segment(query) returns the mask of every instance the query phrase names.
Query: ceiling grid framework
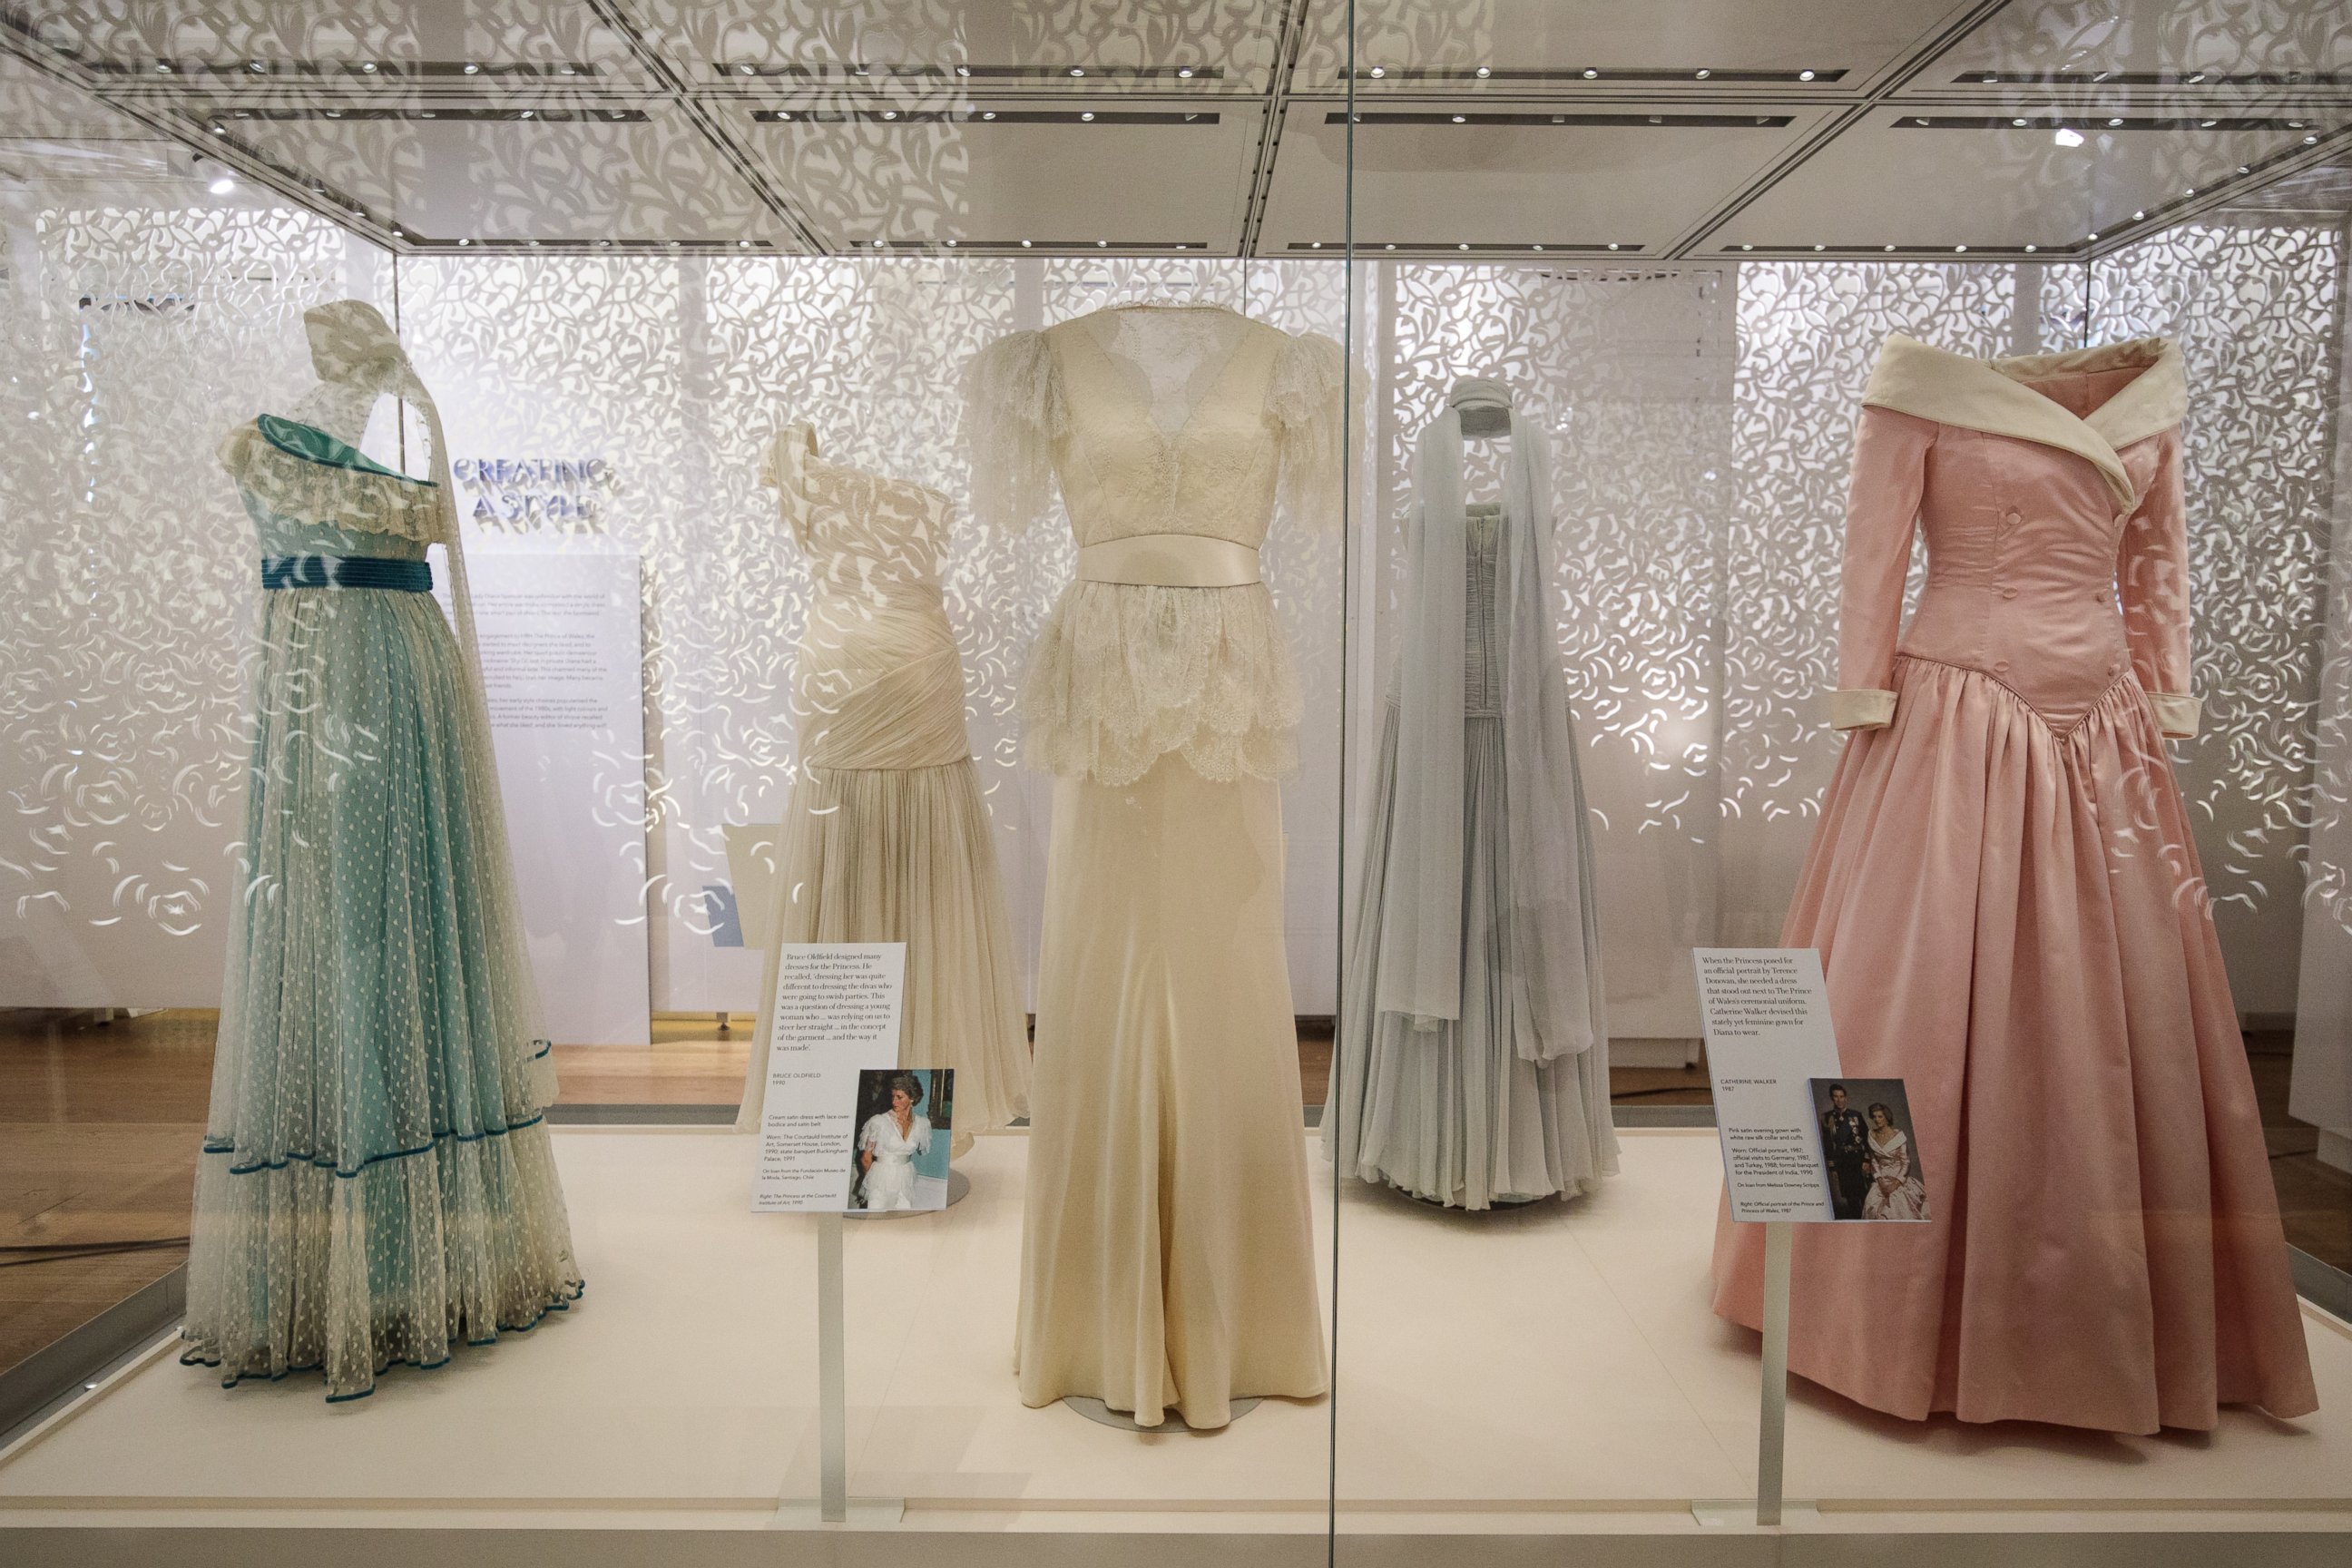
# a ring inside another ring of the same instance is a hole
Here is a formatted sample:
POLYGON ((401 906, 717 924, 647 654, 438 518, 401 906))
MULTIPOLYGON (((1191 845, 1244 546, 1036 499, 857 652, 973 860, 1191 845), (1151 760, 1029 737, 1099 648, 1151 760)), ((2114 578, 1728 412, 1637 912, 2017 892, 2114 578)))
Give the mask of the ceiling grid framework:
POLYGON ((621 249, 801 253, 1335 255, 1352 238, 1366 254, 1487 259, 1555 254, 1626 259, 1894 256, 2065 258, 2101 253, 2176 222, 2352 163, 2352 27, 2329 0, 1669 0, 1642 8, 1593 0, 323 0, 297 6, 260 0, 0 0, 0 174, 64 158, 67 91, 118 121, 127 161, 262 187, 404 252, 621 249))

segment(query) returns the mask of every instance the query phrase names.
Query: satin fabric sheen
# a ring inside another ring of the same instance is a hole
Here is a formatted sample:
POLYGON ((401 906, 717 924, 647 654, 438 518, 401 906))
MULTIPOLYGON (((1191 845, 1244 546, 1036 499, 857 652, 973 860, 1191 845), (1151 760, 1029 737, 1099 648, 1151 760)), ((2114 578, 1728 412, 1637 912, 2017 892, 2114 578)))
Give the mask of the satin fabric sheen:
MULTIPOLYGON (((2214 1426, 2220 1404, 2255 1404, 2284 1418, 2310 1413, 2316 1401, 2250 1073, 2189 826, 2148 691, 2188 690, 2188 581, 2177 428, 2135 441, 2119 453, 2139 500, 2120 509, 2103 469, 2075 452, 1873 406, 1863 412, 1852 487, 1839 687, 1894 692, 1892 721, 1846 742, 1782 940, 1820 949, 1845 1075, 1905 1079, 1931 1220, 1922 1225, 1796 1227, 1790 1367, 1867 1406, 1912 1419, 1946 1410, 1971 1422, 2023 1419, 2128 1433, 2214 1426), (1929 543, 1927 584, 1909 628, 1896 636, 1916 517, 1929 543)), ((1760 1324, 1763 1227, 1732 1223, 1717 1220, 1715 1310, 1750 1328, 1760 1324)), ((2064 371, 2032 382, 2056 409, 2087 416, 2143 369, 2076 355, 2064 371)))

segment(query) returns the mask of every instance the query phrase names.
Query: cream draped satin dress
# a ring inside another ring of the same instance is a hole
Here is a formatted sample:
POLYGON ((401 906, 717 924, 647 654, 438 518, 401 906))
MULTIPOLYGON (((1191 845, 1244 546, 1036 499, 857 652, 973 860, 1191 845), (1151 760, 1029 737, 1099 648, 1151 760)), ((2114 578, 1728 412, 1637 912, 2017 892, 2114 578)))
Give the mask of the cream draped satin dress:
POLYGON ((777 434, 762 477, 776 489, 786 525, 811 564, 812 601, 793 673, 801 713, 801 764, 781 835, 776 900, 739 1127, 757 1129, 763 1109, 780 947, 784 943, 905 942, 907 952, 900 1067, 955 1069, 957 1138, 1010 1123, 1026 1110, 1028 1053, 1014 956, 992 832, 967 741, 961 659, 943 607, 938 564, 952 504, 932 489, 822 460, 812 427, 799 423, 777 434))
POLYGON ((1219 307, 1113 309, 998 342, 969 374, 976 478, 982 515, 1019 527, 1045 512, 1056 477, 1079 547, 1077 574, 1040 637, 1022 695, 1026 752, 1055 778, 1040 968, 1017 1360, 1022 1398, 1032 1406, 1087 1394, 1153 1426, 1171 1409, 1194 1428, 1226 1425, 1234 1397, 1318 1395, 1327 1383, 1314 1263, 1296 1030, 1285 952, 1284 847, 1276 778, 1294 765, 1298 687, 1256 560, 1284 481, 1317 510, 1337 498, 1339 355, 1328 339, 1291 336, 1219 307))

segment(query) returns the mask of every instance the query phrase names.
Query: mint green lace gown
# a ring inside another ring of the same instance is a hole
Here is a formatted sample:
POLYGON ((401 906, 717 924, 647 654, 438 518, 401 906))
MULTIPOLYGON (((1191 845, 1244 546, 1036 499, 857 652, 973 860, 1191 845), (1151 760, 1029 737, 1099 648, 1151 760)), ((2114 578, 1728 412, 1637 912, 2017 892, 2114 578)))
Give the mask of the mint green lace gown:
POLYGON ((367 1395, 387 1365, 438 1366, 454 1349, 529 1328, 583 1291, 542 1111, 555 1090, 524 950, 479 685, 428 585, 426 549, 448 525, 434 485, 382 468, 323 431, 266 416, 234 431, 221 452, 259 533, 265 588, 244 851, 193 1222, 184 1362, 219 1368, 224 1384, 319 1369, 334 1401, 367 1395))

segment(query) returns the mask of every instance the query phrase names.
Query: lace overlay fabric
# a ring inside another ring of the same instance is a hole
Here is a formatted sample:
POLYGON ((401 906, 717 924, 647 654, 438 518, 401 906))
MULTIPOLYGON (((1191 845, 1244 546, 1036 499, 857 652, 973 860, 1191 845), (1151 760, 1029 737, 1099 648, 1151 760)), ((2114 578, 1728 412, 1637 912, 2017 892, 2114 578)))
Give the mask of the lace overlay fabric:
MULTIPOLYGON (((1219 307, 1133 307, 1096 312, 1038 332, 1013 333, 980 354, 967 372, 967 437, 973 453, 975 510, 995 529, 1020 532, 1050 510, 1057 485, 1081 547, 1144 535, 1190 535, 1260 547, 1282 502, 1307 526, 1328 525, 1337 511, 1341 419, 1339 349, 1327 338, 1291 336, 1219 307)), ((1118 785, 1140 779, 1161 755, 1179 753, 1206 779, 1278 778, 1294 769, 1300 696, 1288 648, 1264 584, 1208 588, 1078 581, 1066 591, 1040 635, 1024 686, 1024 753, 1034 766, 1118 785)))
POLYGON ((270 514, 330 524, 355 531, 390 535, 424 543, 446 543, 445 512, 432 486, 415 479, 324 466, 287 452, 269 441, 255 422, 246 422, 231 431, 218 449, 218 459, 243 492, 270 514))

